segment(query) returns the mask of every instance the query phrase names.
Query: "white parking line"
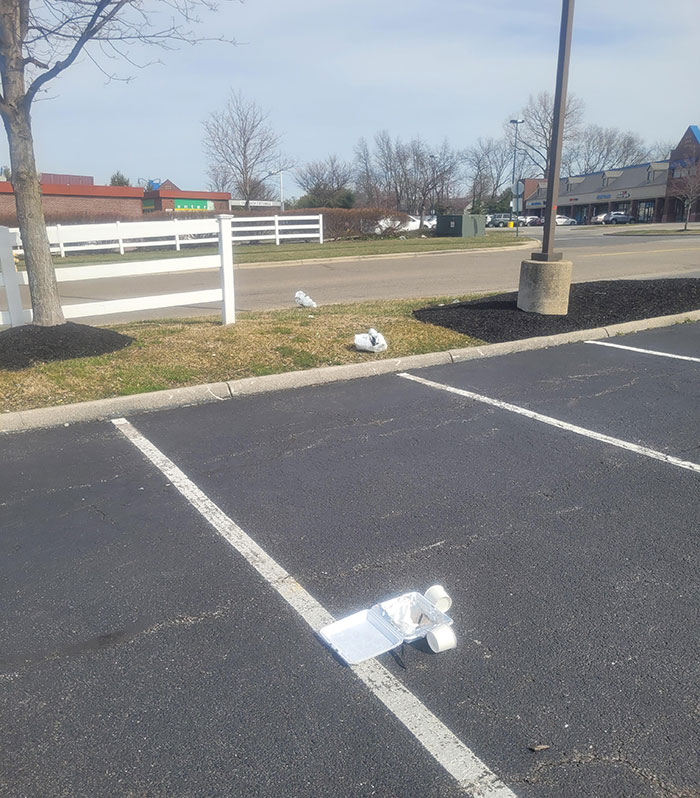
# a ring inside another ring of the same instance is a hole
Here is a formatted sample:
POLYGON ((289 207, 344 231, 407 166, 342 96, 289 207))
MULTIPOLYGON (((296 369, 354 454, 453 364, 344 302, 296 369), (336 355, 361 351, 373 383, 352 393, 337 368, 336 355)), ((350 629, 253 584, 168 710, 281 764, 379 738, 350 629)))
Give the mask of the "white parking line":
POLYGON ((406 373, 399 373, 397 376, 437 389, 451 393, 524 416, 543 423, 624 449, 700 474, 700 464, 682 460, 658 451, 590 430, 508 403, 472 392, 429 380, 406 373))
MULTIPOLYGON (((515 794, 413 694, 385 668, 374 659, 351 667, 352 671, 458 783, 472 798, 516 798, 515 794)), ((314 632, 334 620, 333 616, 210 499, 166 456, 123 417, 111 421, 147 458, 232 547, 238 551, 308 624, 314 632)), ((333 661, 329 652, 329 666, 333 661)))
POLYGON ((602 341, 592 341, 585 341, 586 344, 592 344, 616 348, 644 354, 659 356, 687 361, 696 362, 700 363, 700 358, 696 357, 673 354, 673 353, 660 352, 655 350, 650 350, 602 341))

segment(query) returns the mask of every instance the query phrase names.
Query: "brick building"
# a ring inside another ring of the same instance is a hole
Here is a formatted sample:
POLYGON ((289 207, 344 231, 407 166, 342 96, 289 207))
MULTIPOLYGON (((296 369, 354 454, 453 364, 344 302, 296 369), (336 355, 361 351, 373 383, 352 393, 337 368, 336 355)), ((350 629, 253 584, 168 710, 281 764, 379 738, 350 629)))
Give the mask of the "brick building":
MULTIPOLYGON (((146 191, 141 187, 107 186, 93 185, 93 177, 42 173, 41 178, 42 204, 47 224, 128 221, 141 221, 154 211, 170 213, 191 212, 228 213, 230 194, 216 192, 182 191, 168 181, 155 191, 146 191)), ((13 188, 10 182, 0 180, 0 225, 17 226, 16 206, 13 188)))
MULTIPOLYGON (((674 197, 674 182, 696 171, 700 156, 700 127, 690 126, 668 160, 638 164, 587 174, 561 178, 557 201, 557 213, 572 217, 580 224, 590 221, 594 216, 611 211, 627 212, 640 222, 673 222, 682 220, 684 206, 682 201, 674 197)), ((546 204, 546 180, 531 181, 525 192, 526 214, 541 215, 546 204)), ((700 221, 700 211, 697 201, 691 214, 691 221, 700 221)))
POLYGON ((156 189, 146 190, 143 195, 143 212, 146 217, 149 213, 162 212, 177 214, 184 213, 191 214, 199 212, 205 214, 210 213, 224 213, 229 211, 230 192, 186 191, 180 190, 171 180, 166 180, 156 189))
MULTIPOLYGON (((142 207, 143 189, 130 187, 81 185, 42 184, 42 204, 47 224, 110 221, 134 221, 143 219, 142 207)), ((0 182, 0 224, 12 227, 17 225, 15 198, 11 182, 0 182)))

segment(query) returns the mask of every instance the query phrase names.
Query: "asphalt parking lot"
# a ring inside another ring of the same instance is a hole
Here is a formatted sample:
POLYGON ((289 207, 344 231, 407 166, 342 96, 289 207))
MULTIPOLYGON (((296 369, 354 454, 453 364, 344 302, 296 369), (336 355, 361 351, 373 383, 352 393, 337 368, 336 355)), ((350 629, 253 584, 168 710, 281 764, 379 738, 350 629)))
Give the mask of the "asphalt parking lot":
POLYGON ((700 795, 697 750, 698 532, 700 511, 700 323, 608 339, 609 346, 584 343, 390 375, 129 417, 128 424, 101 422, 3 436, 0 469, 0 704, 2 715, 0 793, 9 796, 483 796, 681 798, 700 795), (339 662, 313 632, 329 613, 337 618, 392 595, 438 582, 451 593, 458 649, 435 656, 420 642, 354 671, 339 662))

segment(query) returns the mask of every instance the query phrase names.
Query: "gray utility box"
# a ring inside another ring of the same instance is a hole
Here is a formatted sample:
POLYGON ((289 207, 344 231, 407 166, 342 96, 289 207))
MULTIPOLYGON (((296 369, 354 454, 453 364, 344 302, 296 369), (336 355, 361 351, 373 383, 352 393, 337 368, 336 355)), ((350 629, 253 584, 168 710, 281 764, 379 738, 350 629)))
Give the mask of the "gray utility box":
POLYGON ((435 231, 436 237, 460 237, 463 235, 462 230, 463 217, 460 215, 441 215, 437 217, 435 231))
POLYGON ((486 217, 482 215, 474 215, 466 213, 463 215, 442 215, 437 217, 435 232, 436 237, 474 237, 485 236, 485 225, 486 217))
POLYGON ((485 225, 486 221, 486 217, 482 215, 467 214, 465 213, 463 217, 462 226, 462 233, 463 237, 483 237, 486 233, 486 229, 485 225))

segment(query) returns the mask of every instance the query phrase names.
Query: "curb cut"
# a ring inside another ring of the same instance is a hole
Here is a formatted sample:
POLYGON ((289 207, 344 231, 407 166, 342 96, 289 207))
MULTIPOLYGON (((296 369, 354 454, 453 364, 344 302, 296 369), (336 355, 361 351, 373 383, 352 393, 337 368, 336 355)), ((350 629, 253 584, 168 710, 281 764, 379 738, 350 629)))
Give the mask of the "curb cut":
POLYGON ((295 388, 319 385, 438 365, 450 364, 520 352, 542 349, 587 340, 594 340, 651 329, 669 326, 688 321, 700 321, 700 310, 621 323, 603 327, 519 340, 363 363, 327 367, 178 388, 174 389, 8 413, 0 415, 0 434, 104 419, 133 413, 148 412, 295 388))

